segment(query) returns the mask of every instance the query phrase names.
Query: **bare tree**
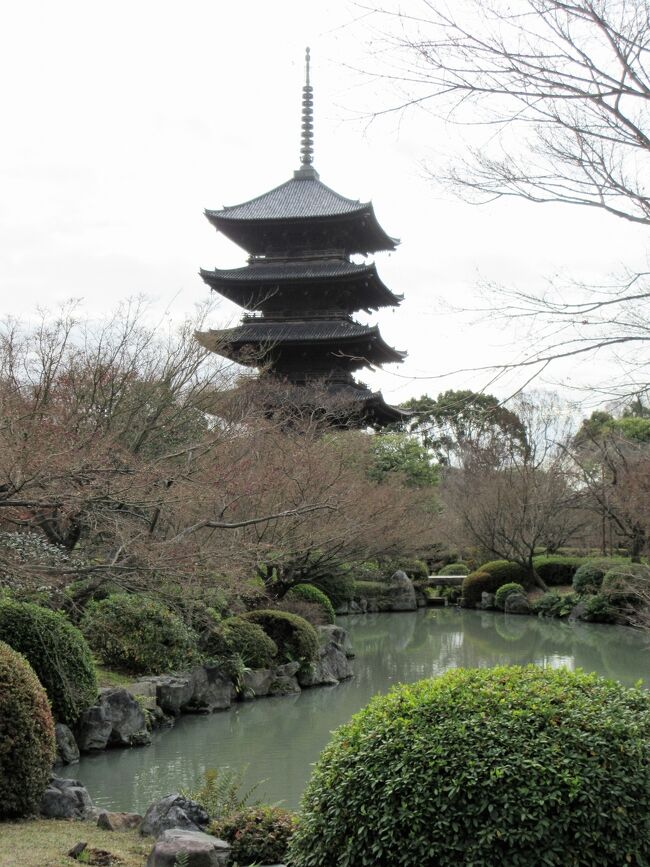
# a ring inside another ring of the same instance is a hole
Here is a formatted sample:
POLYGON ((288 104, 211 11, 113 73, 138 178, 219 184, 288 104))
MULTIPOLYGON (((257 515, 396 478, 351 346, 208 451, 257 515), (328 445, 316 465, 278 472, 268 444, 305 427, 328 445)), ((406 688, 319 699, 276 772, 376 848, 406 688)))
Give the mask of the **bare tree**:
MULTIPOLYGON (((515 196, 536 203, 554 202, 596 209, 636 224, 650 225, 650 4, 645 0, 415 0, 402 8, 370 7, 391 45, 393 66, 386 75, 397 82, 405 95, 394 108, 418 105, 440 114, 453 123, 488 128, 489 133, 457 159, 447 178, 462 195, 479 202, 515 196)), ((527 366, 541 372, 554 360, 608 349, 621 353, 626 373, 620 382, 603 386, 605 392, 627 396, 647 390, 650 377, 644 344, 649 340, 650 284, 648 272, 629 271, 599 286, 571 285, 556 293, 552 285, 543 296, 497 288, 500 314, 529 324, 536 338, 530 350, 507 367, 527 366)))
POLYGON ((543 401, 537 396, 538 404, 527 398, 520 398, 516 411, 525 428, 528 447, 525 451, 513 449, 508 460, 497 465, 480 450, 472 450, 466 455, 463 468, 450 471, 443 489, 443 501, 467 539, 496 557, 519 563, 526 572, 531 582, 546 591, 546 585, 534 568, 534 556, 542 548, 554 550, 568 541, 584 522, 584 516, 574 510, 575 494, 570 483, 569 462, 560 444, 567 432, 558 429, 556 405, 549 401, 543 401))

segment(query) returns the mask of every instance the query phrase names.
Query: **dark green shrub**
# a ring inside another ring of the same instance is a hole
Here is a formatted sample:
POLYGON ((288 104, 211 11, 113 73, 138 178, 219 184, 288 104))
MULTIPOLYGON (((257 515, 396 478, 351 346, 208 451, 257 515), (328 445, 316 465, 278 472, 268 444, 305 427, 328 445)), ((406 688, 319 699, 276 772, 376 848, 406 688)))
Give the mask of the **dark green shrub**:
POLYGON ((55 755, 54 722, 46 694, 34 672, 24 657, 4 643, 0 641, 0 819, 26 816, 38 812, 40 800, 48 782, 55 755))
POLYGON ((106 665, 112 666, 134 674, 157 674, 188 667, 198 661, 198 636, 170 609, 150 597, 132 594, 117 594, 90 604, 80 625, 94 651, 106 665))
POLYGON ((9 601, 1 601, 0 606, 0 639, 25 656, 45 689, 50 700, 53 714, 56 720, 70 725, 75 723, 83 711, 96 701, 98 691, 94 664, 91 652, 81 632, 68 621, 64 614, 34 604, 9 601))
POLYGON ((584 558, 558 555, 545 555, 535 557, 532 562, 537 573, 548 586, 570 585, 577 570, 584 562, 584 558))
POLYGON ((333 571, 328 575, 310 579, 310 583, 318 588, 330 599, 332 606, 336 609, 352 599, 354 594, 354 584, 353 579, 350 573, 343 569, 333 571))
POLYGON ((335 612, 329 597, 321 590, 316 586, 309 584, 298 584, 293 586, 286 596, 299 599, 319 605, 323 611, 325 622, 333 624, 335 620, 335 612))
POLYGON ((506 598, 514 593, 520 594, 525 596, 526 592, 523 586, 516 582, 510 582, 503 585, 496 591, 496 596, 495 601, 496 607, 502 610, 505 609, 506 598))
POLYGON ((501 584, 513 581, 521 583, 525 586, 529 583, 529 579, 525 570, 520 564, 510 561, 504 560, 489 561, 481 565, 477 571, 481 571, 502 579, 501 584))
POLYGON ((467 607, 473 607, 481 602, 481 596, 482 592, 496 593, 500 586, 512 582, 526 583, 526 575, 522 566, 509 561, 499 560, 485 563, 475 572, 471 573, 464 579, 462 587, 462 604, 467 607))
POLYGON ((595 594, 586 600, 584 612, 580 618, 588 622, 613 623, 617 620, 617 611, 612 606, 608 597, 601 594, 595 594))
POLYGON ((436 679, 396 687, 386 696, 378 696, 336 732, 319 759, 303 799, 299 826, 290 844, 288 861, 294 867, 330 867, 335 864, 451 867, 461 864, 485 867, 530 867, 534 865, 589 867, 650 863, 650 693, 582 673, 528 666, 473 670, 455 669, 436 679))
POLYGON ((241 615, 241 619, 252 622, 260 626, 268 636, 272 638, 278 649, 278 661, 282 663, 293 661, 300 661, 303 665, 314 661, 317 657, 319 645, 318 636, 313 627, 303 618, 288 612, 267 609, 252 611, 241 615))
POLYGON ((603 578, 601 590, 603 595, 607 596, 612 606, 634 606, 639 604, 640 600, 639 594, 643 589, 650 590, 650 568, 646 565, 635 563, 628 563, 616 566, 608 571, 603 578))
POLYGON ((578 594, 591 593, 597 593, 601 586, 603 578, 609 567, 604 562, 596 561, 587 561, 580 566, 575 572, 572 583, 573 588, 578 594))
POLYGON ((429 570, 426 562, 418 559, 408 558, 395 558, 381 563, 384 580, 389 581, 394 573, 401 570, 412 580, 421 580, 429 577, 429 570))
POLYGON ((537 599, 532 605, 533 609, 539 616, 560 618, 567 617, 579 602, 579 596, 575 593, 560 594, 555 591, 549 591, 537 599))
POLYGON ((231 844, 231 857, 236 864, 241 865, 278 863, 284 861, 290 840, 296 828, 296 820, 294 814, 277 806, 260 806, 246 808, 239 812, 234 813, 222 820, 212 823, 209 832, 231 844))
POLYGON ((239 617, 233 617, 223 621, 223 628, 228 638, 232 651, 240 656, 245 666, 249 668, 268 668, 272 666, 277 655, 278 649, 275 643, 259 625, 239 617))
POLYGON ((467 575, 471 572, 466 563, 459 562, 457 563, 448 564, 438 571, 438 576, 457 575, 467 575))

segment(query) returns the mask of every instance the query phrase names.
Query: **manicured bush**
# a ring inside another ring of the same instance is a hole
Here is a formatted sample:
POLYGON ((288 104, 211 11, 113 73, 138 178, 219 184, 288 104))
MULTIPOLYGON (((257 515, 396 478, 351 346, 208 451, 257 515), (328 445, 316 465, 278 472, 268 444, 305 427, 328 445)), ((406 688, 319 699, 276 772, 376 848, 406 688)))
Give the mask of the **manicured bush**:
POLYGON ((473 607, 481 602, 481 596, 482 592, 496 593, 500 586, 512 582, 526 583, 526 574, 521 565, 505 560, 485 562, 476 572, 471 573, 464 579, 462 587, 462 604, 467 607, 473 607))
POLYGON ((469 575, 470 570, 467 564, 460 562, 448 564, 438 571, 438 576, 457 575, 469 575))
POLYGON ((587 561, 580 566, 576 571, 572 581, 572 585, 575 591, 580 594, 589 593, 597 593, 601 586, 603 578, 609 567, 602 562, 596 561, 587 561))
POLYGON ((548 586, 570 585, 577 570, 584 562, 584 558, 559 555, 544 555, 533 558, 533 564, 537 573, 548 586))
POLYGON ((277 655, 278 649, 275 643, 259 625, 239 617, 232 617, 223 621, 223 626, 233 651, 240 656, 245 666, 252 668, 268 668, 272 666, 277 655))
POLYGON ((95 702, 98 693, 94 662, 90 650, 81 632, 68 621, 64 614, 33 604, 6 600, 0 603, 0 639, 26 657, 46 691, 56 720, 70 725, 74 724, 84 710, 95 702))
POLYGON ((248 808, 230 815, 223 820, 212 823, 209 832, 231 844, 231 857, 236 864, 241 865, 278 863, 284 861, 290 840, 296 828, 296 818, 291 812, 276 806, 258 806, 248 808))
POLYGON ((198 661, 198 635, 174 613, 161 603, 147 596, 132 594, 115 594, 103 600, 90 603, 80 626, 94 651, 105 664, 135 674, 157 674, 188 667, 198 661))
POLYGON ((335 620, 335 612, 329 597, 321 590, 313 585, 307 583, 294 585, 286 596, 304 600, 321 606, 324 616, 325 623, 333 624, 335 620))
POLYGON ((477 571, 481 571, 502 579, 501 584, 513 581, 521 583, 525 586, 529 583, 529 579, 525 570, 520 564, 510 561, 504 560, 489 561, 481 565, 477 571))
POLYGON ((4 642, 0 642, 0 820, 31 815, 38 811, 40 800, 48 782, 55 753, 54 724, 46 693, 26 659, 4 642))
POLYGON ((456 867, 461 864, 489 867, 529 867, 542 863, 551 867, 606 867, 650 862, 650 693, 582 673, 527 666, 472 670, 455 669, 436 679, 396 687, 386 696, 378 696, 336 732, 319 759, 303 799, 299 827, 290 844, 288 861, 294 867, 331 867, 334 863, 360 867, 375 865, 456 867))
POLYGON ((354 583, 351 575, 347 570, 341 569, 332 571, 329 575, 310 578, 310 583, 319 589, 330 599, 332 606, 336 609, 352 599, 354 594, 354 583))
POLYGON ((308 664, 316 659, 319 646, 318 635, 312 626, 303 618, 289 612, 265 609, 245 613, 241 615, 241 619, 252 622, 260 626, 268 636, 272 638, 278 649, 278 661, 282 663, 293 661, 299 661, 304 665, 308 664))
POLYGON ((391 578, 395 571, 402 570, 412 580, 417 580, 429 578, 429 571, 426 562, 418 559, 396 559, 391 565, 390 569, 386 571, 387 580, 391 578))
POLYGON ((516 582, 510 582, 503 585, 496 591, 495 605, 500 609, 505 609, 506 598, 514 593, 526 596, 526 592, 523 586, 516 582))
POLYGON ((539 616, 561 618, 567 617, 573 610, 580 600, 580 597, 575 593, 560 594, 556 591, 549 591, 537 599, 533 604, 533 609, 539 616))
POLYGON ((608 571, 603 578, 601 590, 603 594, 608 597, 611 605, 616 606, 634 606, 640 603, 639 594, 642 590, 650 591, 650 567, 637 563, 627 563, 616 566, 608 571))

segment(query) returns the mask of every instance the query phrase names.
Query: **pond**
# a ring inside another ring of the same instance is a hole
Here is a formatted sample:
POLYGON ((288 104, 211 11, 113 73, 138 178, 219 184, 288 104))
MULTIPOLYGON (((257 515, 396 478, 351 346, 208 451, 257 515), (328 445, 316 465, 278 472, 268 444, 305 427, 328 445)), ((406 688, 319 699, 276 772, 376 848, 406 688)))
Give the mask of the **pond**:
POLYGON ((109 809, 143 812, 155 798, 193 784, 204 768, 225 767, 244 770, 248 786, 263 781, 255 793, 258 798, 296 809, 312 767, 334 728, 346 721, 376 693, 386 691, 394 684, 440 675, 450 668, 534 663, 548 667, 582 668, 630 684, 650 677, 650 636, 624 627, 566 623, 529 617, 456 609, 427 609, 412 613, 380 614, 341 618, 340 623, 350 632, 356 653, 354 678, 337 686, 307 690, 297 696, 263 699, 234 705, 232 710, 208 716, 183 716, 172 729, 157 731, 150 747, 107 751, 82 758, 78 766, 68 767, 66 775, 78 777, 87 786, 96 804, 109 809))

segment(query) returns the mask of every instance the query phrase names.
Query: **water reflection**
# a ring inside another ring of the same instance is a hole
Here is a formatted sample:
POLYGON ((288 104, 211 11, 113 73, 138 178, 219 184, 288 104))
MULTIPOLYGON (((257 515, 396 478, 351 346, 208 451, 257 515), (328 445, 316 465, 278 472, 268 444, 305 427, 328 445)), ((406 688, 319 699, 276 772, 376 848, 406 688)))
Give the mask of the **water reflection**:
POLYGON ((183 717, 174 729, 158 733, 150 747, 130 750, 116 750, 85 758, 69 771, 85 782, 97 804, 118 810, 144 809, 154 798, 192 783, 205 767, 248 765, 247 782, 267 781, 258 790, 263 798, 296 807, 313 763, 328 740, 330 732, 366 704, 373 694, 384 692, 394 684, 438 675, 451 668, 534 663, 549 667, 584 668, 630 684, 650 676, 650 650, 646 636, 633 630, 603 625, 572 624, 483 612, 436 609, 414 613, 369 615, 342 619, 343 625, 350 630, 357 654, 354 679, 339 686, 306 691, 300 696, 265 699, 235 706, 231 711, 206 717, 183 717))

